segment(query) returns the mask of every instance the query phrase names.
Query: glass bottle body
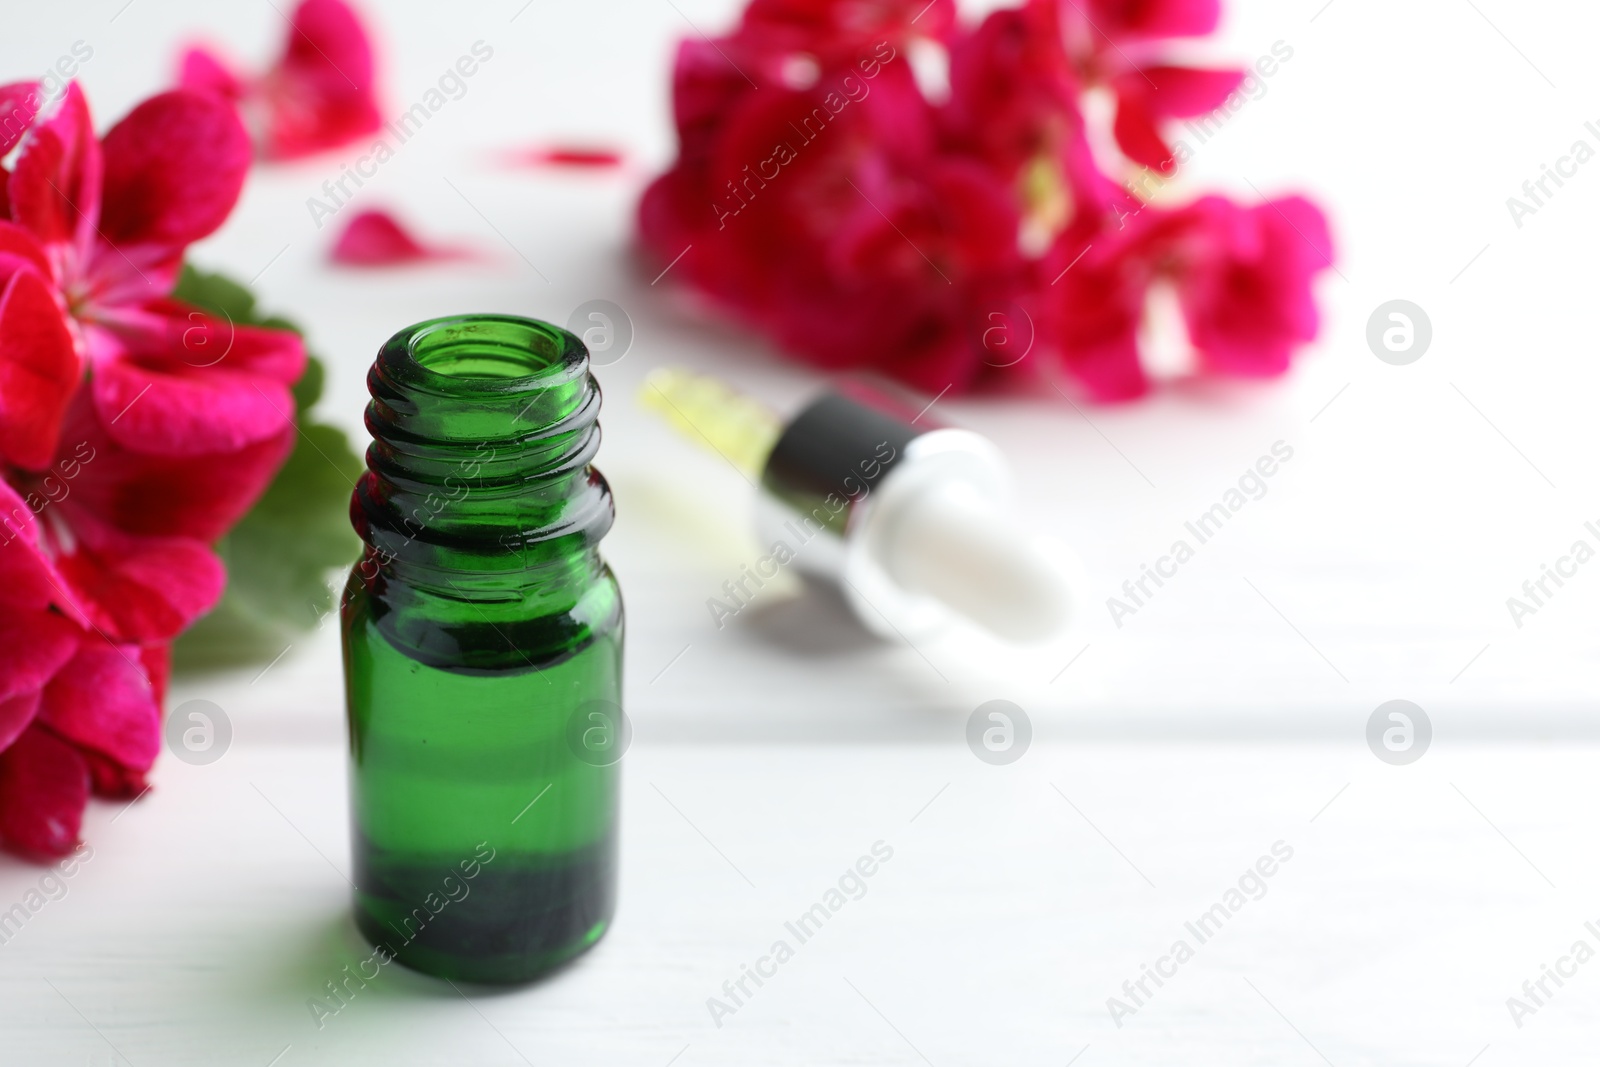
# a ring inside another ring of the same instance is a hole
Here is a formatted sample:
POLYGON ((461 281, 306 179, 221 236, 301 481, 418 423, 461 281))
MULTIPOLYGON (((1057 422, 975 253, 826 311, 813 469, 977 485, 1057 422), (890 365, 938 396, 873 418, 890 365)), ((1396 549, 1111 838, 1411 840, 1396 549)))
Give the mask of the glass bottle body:
POLYGON ((350 577, 342 607, 357 925, 379 951, 421 971, 468 982, 519 982, 535 977, 592 946, 609 927, 615 904, 623 614, 619 587, 595 547, 612 519, 609 491, 589 462, 598 444, 598 397, 577 338, 544 323, 500 317, 468 317, 420 324, 387 344, 371 374, 369 470, 353 494, 352 517, 368 548, 350 577))

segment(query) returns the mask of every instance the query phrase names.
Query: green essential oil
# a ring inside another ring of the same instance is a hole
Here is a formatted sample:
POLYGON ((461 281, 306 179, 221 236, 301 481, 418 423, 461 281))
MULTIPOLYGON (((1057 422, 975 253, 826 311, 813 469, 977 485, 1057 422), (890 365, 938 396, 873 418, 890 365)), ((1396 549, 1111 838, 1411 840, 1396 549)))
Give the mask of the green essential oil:
POLYGON ((350 752, 356 922, 378 950, 413 968, 450 979, 501 983, 527 981, 583 951, 605 933, 614 912, 619 768, 627 727, 620 705, 623 611, 617 584, 596 550, 614 514, 609 489, 591 463, 599 444, 599 395, 582 341, 563 329, 530 319, 482 315, 428 321, 400 332, 382 348, 370 373, 368 469, 353 494, 352 519, 367 548, 351 575, 342 609, 350 752))

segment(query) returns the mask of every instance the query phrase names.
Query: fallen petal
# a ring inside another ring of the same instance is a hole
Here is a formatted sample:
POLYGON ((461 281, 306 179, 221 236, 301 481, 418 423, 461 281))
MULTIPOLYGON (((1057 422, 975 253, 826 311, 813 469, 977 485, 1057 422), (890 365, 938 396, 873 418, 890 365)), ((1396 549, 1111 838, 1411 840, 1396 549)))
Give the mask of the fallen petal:
POLYGON ((337 239, 329 255, 334 262, 349 266, 369 267, 388 266, 419 262, 471 258, 471 252, 457 247, 425 244, 410 234, 392 214, 378 210, 371 210, 359 214, 350 220, 337 239))
POLYGON ((508 151, 500 155, 502 163, 511 166, 548 167, 569 167, 587 169, 607 169, 620 167, 624 158, 621 152, 609 148, 580 146, 550 146, 508 151))

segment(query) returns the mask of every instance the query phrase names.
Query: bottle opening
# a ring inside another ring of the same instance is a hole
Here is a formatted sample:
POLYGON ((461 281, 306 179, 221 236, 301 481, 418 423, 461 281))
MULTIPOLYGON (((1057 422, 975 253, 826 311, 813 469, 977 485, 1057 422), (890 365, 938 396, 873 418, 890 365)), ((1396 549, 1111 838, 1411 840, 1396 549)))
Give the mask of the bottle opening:
MULTIPOLYGON (((519 456, 534 467, 544 467, 586 447, 600 403, 598 389, 588 371, 588 351, 579 337, 549 322, 509 315, 469 314, 428 320, 397 332, 381 348, 367 378, 372 399, 366 420, 374 438, 391 452, 404 451, 411 465, 457 461, 437 450, 486 445, 499 448, 497 463, 519 456), (525 451, 538 436, 550 454, 541 458, 525 451)), ((411 474, 422 477, 420 466, 411 474)))
POLYGON ((417 364, 434 373, 461 380, 493 382, 535 377, 565 365, 568 356, 566 340, 544 325, 530 319, 475 317, 438 321, 415 334, 410 341, 411 356, 417 364))

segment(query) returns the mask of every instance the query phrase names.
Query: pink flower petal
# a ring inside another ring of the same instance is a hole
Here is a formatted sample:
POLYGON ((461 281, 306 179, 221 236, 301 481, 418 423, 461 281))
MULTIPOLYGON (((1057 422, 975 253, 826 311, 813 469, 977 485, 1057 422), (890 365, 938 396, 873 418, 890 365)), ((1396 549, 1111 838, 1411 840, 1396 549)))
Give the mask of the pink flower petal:
POLYGON ((37 724, 24 731, 12 745, 0 754, 0 842, 9 850, 30 859, 46 860, 69 854, 78 844, 82 815, 89 796, 90 778, 84 759, 71 745, 37 724))
POLYGON ((1173 151, 1162 135, 1154 113, 1149 108, 1146 95, 1135 93, 1119 98, 1113 126, 1113 130, 1118 146, 1128 158, 1139 165, 1152 168, 1164 174, 1171 172, 1174 165, 1173 151))
POLYGON ((55 453, 61 423, 68 404, 82 377, 82 364, 69 329, 51 289, 37 272, 26 270, 15 273, 0 295, 0 457, 20 466, 36 470, 48 466, 55 453))
POLYGON ((1176 281, 1190 339, 1208 370, 1236 376, 1263 377, 1284 373, 1295 348, 1315 337, 1319 320, 1311 286, 1316 275, 1332 264, 1332 248, 1326 222, 1320 211, 1299 196, 1243 208, 1221 197, 1207 197, 1175 212, 1157 231, 1158 251, 1175 261, 1176 281))
POLYGON ((1134 90, 1145 93, 1150 111, 1160 117, 1184 118, 1197 116, 1216 109, 1239 87, 1245 76, 1243 70, 1203 69, 1163 65, 1147 67, 1124 75, 1116 81, 1119 91, 1134 90))
POLYGON ((306 76, 312 75, 353 84, 357 87, 370 86, 374 75, 372 49, 367 32, 353 8, 341 0, 304 0, 293 13, 292 31, 282 63, 306 76))
POLYGON ((43 278, 52 278, 53 271, 49 258, 37 239, 27 230, 12 222, 0 220, 0 277, 8 280, 17 270, 33 270, 43 278))
POLYGON ((383 122, 375 97, 372 48, 366 32, 355 12, 340 0, 304 0, 294 13, 291 33, 285 56, 263 81, 268 117, 265 153, 272 159, 294 158, 334 148, 378 130, 383 122))
POLYGON ((1150 39, 1172 37, 1202 36, 1214 32, 1220 20, 1221 10, 1220 0, 1084 0, 1088 8, 1083 16, 1101 33, 1116 39, 1150 39))
POLYGON ((71 486, 71 501, 91 510, 99 518, 132 535, 186 537, 208 544, 216 540, 245 514, 268 485, 294 445, 295 430, 286 425, 278 436, 253 443, 237 451, 187 456, 157 456, 124 448, 110 436, 87 396, 80 394, 69 414, 62 439, 81 443, 86 459, 71 486))
POLYGON ((188 244, 210 234, 222 224, 238 199, 251 159, 249 138, 233 106, 214 94, 177 89, 145 100, 111 129, 104 138, 105 173, 100 235, 117 249, 101 255, 129 259, 141 269, 172 273, 188 244))
POLYGON ((25 497, 5 481, 0 480, 0 614, 13 613, 23 609, 42 609, 63 596, 59 576, 55 575, 42 550, 35 514, 51 504, 46 489, 60 490, 61 482, 42 479, 37 487, 27 489, 25 497))
POLYGON ((1335 249, 1327 216, 1318 206, 1302 196, 1292 195, 1272 200, 1255 208, 1258 213, 1269 211, 1286 226, 1295 239, 1287 242, 1292 254, 1298 257, 1298 267, 1301 272, 1314 273, 1332 267, 1335 259, 1335 249))
POLYGON ((148 791, 147 770, 136 770, 92 750, 79 749, 79 754, 83 759, 90 774, 91 790, 94 796, 115 800, 130 801, 136 800, 148 791))
POLYGON ((733 65, 726 53, 732 43, 717 44, 695 38, 685 38, 679 42, 673 69, 673 110, 683 156, 695 158, 708 154, 714 146, 722 124, 739 101, 755 90, 733 65))
POLYGON ((531 148, 506 152, 500 157, 504 163, 514 166, 553 167, 565 167, 585 169, 610 169, 620 167, 623 162, 623 154, 616 150, 602 147, 569 145, 531 148))
POLYGON ((1043 328, 1054 340, 1066 368, 1098 401, 1118 401, 1136 398, 1149 390, 1149 382, 1140 362, 1137 337, 1149 283, 1149 269, 1138 243, 1125 236, 1099 239, 1094 247, 1082 248, 1066 242, 1055 250, 1044 274, 1056 279, 1049 288, 1047 318, 1043 328))
POLYGON ((110 637, 129 642, 165 641, 174 637, 217 602, 227 579, 221 563, 206 543, 189 538, 132 536, 102 521, 73 500, 55 505, 72 528, 72 542, 56 544, 55 567, 96 629, 110 637))
POLYGON ((874 46, 891 48, 917 36, 942 37, 954 25, 958 11, 954 0, 796 0, 751 0, 745 11, 738 37, 768 51, 804 53, 850 64, 873 53, 874 46))
POLYGON ((9 747, 34 721, 41 701, 41 688, 30 688, 14 696, 0 699, 0 753, 9 747))
POLYGON ((137 771, 147 770, 159 755, 161 714, 154 691, 132 647, 118 647, 96 637, 85 640, 74 657, 45 689, 38 720, 60 736, 137 771))
POLYGON ((40 83, 36 81, 21 81, 0 86, 0 116, 5 116, 0 122, 0 157, 8 154, 21 140, 32 125, 44 103, 40 83))
MULTIPOLYGON (((81 631, 61 615, 48 611, 19 612, 9 611, 0 617, 0 701, 10 701, 42 689, 75 652, 79 643, 81 631)), ((10 737, 5 736, 4 714, 0 712, 0 749, 10 742, 10 737)))
POLYGON ((180 62, 179 84, 181 88, 216 93, 230 99, 237 99, 244 95, 246 88, 245 83, 222 58, 203 46, 191 46, 182 56, 180 62))
POLYGON ((392 214, 377 209, 359 213, 349 221, 335 242, 329 256, 334 262, 349 266, 368 267, 388 266, 434 260, 458 259, 471 255, 466 250, 448 246, 424 244, 409 233, 392 214))
POLYGON ((166 698, 171 665, 170 644, 146 644, 137 647, 135 656, 150 684, 157 707, 163 706, 166 698))
MULTIPOLYGON (((91 749, 84 749, 81 755, 90 768, 90 784, 96 797, 108 797, 114 800, 136 800, 150 789, 145 777, 149 767, 129 766, 91 749)), ((171 672, 171 645, 140 645, 128 648, 150 684, 150 693, 158 713, 166 703, 166 679, 171 672)))
MULTIPOLYGON (((90 749, 82 751, 90 772, 93 793, 98 796, 126 800, 136 799, 147 791, 146 773, 150 766, 135 767, 90 749)), ((125 646, 148 681, 153 702, 159 713, 164 704, 170 667, 170 646, 165 644, 147 644, 138 646, 125 646)))
POLYGON ((171 354, 164 356, 128 357, 100 363, 91 378, 91 390, 97 412, 111 437, 126 448, 152 455, 175 457, 233 452, 292 430, 294 403, 288 386, 264 376, 228 367, 226 359, 211 367, 191 367, 171 354))
POLYGON ((103 165, 100 142, 95 137, 88 106, 76 82, 70 84, 54 117, 34 128, 32 136, 24 147, 7 184, 12 218, 46 245, 71 245, 80 258, 86 258, 93 242, 100 213, 103 165))
POLYGON ((1131 160, 1166 173, 1173 167, 1172 151, 1160 131, 1159 121, 1163 119, 1193 117, 1211 112, 1221 105, 1243 80, 1243 72, 1235 70, 1208 70, 1171 66, 1153 66, 1126 72, 1112 82, 1119 101, 1113 130, 1119 145, 1131 160))
POLYGON ((107 359, 116 359, 126 355, 168 368, 174 373, 192 373, 214 367, 261 376, 280 385, 293 385, 304 372, 307 358, 302 337, 291 330, 234 324, 180 301, 162 298, 104 315, 101 320, 113 337, 102 338, 107 359))

